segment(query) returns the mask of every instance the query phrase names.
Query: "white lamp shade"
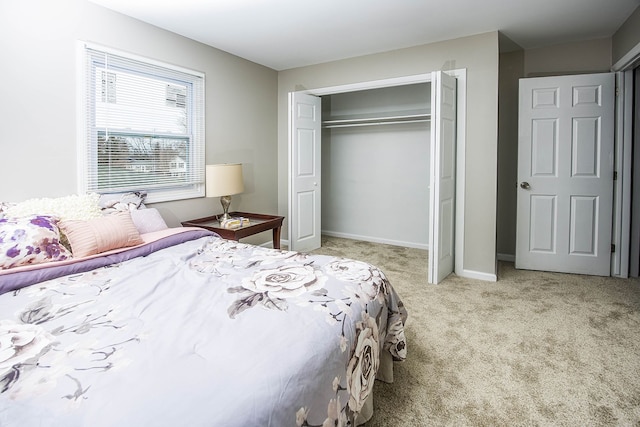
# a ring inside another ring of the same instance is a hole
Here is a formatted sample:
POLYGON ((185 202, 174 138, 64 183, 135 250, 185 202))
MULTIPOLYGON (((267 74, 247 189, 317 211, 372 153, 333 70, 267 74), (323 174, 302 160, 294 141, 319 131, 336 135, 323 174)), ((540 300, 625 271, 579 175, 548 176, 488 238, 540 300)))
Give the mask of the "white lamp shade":
POLYGON ((218 164, 216 165, 206 165, 206 197, 211 197, 228 196, 244 192, 244 188, 241 164, 218 164))

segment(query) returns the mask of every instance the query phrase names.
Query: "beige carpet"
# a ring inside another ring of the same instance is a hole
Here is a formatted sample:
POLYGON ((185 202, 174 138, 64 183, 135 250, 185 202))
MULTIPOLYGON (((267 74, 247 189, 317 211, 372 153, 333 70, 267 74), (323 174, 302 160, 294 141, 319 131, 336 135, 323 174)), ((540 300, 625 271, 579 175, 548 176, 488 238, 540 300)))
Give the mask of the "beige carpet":
POLYGON ((363 260, 379 266, 386 274, 406 305, 409 313, 406 329, 408 344, 408 359, 395 367, 395 382, 391 384, 377 382, 374 391, 374 416, 365 426, 640 426, 640 281, 636 279, 620 279, 515 270, 512 263, 500 263, 498 283, 465 279, 452 275, 439 285, 427 285, 427 251, 323 236, 322 248, 314 252, 363 260))

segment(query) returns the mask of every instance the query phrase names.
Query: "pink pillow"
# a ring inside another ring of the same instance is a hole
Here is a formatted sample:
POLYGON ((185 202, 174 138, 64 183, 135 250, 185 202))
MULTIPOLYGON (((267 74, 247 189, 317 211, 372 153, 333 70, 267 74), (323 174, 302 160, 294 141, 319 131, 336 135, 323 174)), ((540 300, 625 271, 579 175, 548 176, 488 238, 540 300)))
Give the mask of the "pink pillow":
POLYGON ((72 252, 74 257, 82 257, 99 253, 114 249, 133 246, 143 243, 142 239, 132 220, 129 211, 123 211, 102 217, 84 221, 80 220, 71 220, 61 221, 59 225, 60 229, 66 236, 71 246, 72 252))

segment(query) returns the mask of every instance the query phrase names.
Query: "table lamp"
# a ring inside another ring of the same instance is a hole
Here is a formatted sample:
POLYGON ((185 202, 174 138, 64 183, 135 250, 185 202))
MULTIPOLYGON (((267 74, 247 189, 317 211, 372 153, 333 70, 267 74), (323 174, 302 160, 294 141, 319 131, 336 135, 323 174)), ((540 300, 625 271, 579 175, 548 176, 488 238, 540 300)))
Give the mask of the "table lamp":
POLYGON ((220 202, 223 208, 223 215, 218 219, 221 222, 230 218, 228 214, 229 206, 231 202, 231 196, 237 194, 242 193, 244 189, 242 171, 242 164, 217 164, 215 165, 206 165, 206 197, 220 197, 220 202))

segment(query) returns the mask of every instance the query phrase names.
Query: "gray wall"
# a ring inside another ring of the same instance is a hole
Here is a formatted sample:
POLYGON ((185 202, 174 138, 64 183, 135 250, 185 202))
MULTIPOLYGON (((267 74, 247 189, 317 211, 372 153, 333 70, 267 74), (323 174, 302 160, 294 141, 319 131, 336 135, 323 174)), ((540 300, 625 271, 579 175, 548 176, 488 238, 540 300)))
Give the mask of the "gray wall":
MULTIPOLYGON (((497 32, 308 67, 278 72, 81 0, 23 0, 0 2, 0 78, 2 82, 0 110, 3 132, 0 138, 0 201, 18 201, 33 197, 61 196, 76 192, 76 40, 89 41, 206 72, 207 162, 242 162, 245 166, 246 192, 233 198, 232 209, 287 214, 287 92, 466 67, 468 75, 465 230, 457 230, 465 233, 465 270, 495 274, 495 252, 513 253, 515 238, 514 224, 515 198, 510 186, 515 180, 514 163, 518 152, 514 148, 513 112, 508 105, 518 99, 514 84, 521 66, 523 75, 604 71, 640 42, 640 8, 635 11, 612 38, 524 51, 522 58, 502 56, 500 93, 500 151, 498 155, 498 51, 497 32)), ((183 220, 221 212, 217 200, 201 198, 156 205, 172 226, 183 220)), ((271 237, 266 233, 253 242, 266 242, 271 237)))
POLYGON ((611 65, 611 37, 587 41, 563 44, 528 50, 512 50, 500 54, 499 99, 498 191, 497 251, 500 259, 513 260, 515 255, 516 236, 517 176, 518 112, 518 79, 526 77, 589 73, 608 72, 611 65))
POLYGON ((611 65, 612 38, 605 38, 550 46, 542 48, 524 50, 524 76, 529 77, 570 74, 609 72, 611 65))
POLYGON ((497 251, 500 258, 512 260, 515 255, 516 215, 516 198, 518 134, 518 81, 524 74, 524 51, 519 50, 500 54, 499 78, 498 159, 497 251))
MULTIPOLYGON (((77 193, 76 167, 76 40, 89 41, 200 71, 206 73, 206 162, 240 162, 244 164, 245 192, 233 198, 232 208, 269 213, 277 213, 277 153, 276 134, 277 72, 267 68, 98 6, 83 0, 23 0, 0 2, 0 78, 2 82, 0 112, 2 119, 0 182, 0 201, 19 201, 34 197, 53 197, 77 193)), ((178 225, 180 221, 222 212, 218 199, 199 198, 156 205, 170 225, 178 225)), ((269 241, 270 235, 255 237, 260 242, 269 241)))
POLYGON ((609 72, 615 62, 640 43, 640 6, 612 37, 550 46, 543 48, 505 52, 500 54, 499 139, 497 251, 501 259, 510 259, 515 255, 516 233, 516 217, 517 147, 517 137, 518 79, 524 77, 609 72))
MULTIPOLYGON (((386 125, 328 128, 322 129, 322 234, 426 249, 428 245, 429 198, 430 122, 400 123, 386 125)), ((431 83, 423 83, 322 96, 323 120, 332 118, 383 117, 396 116, 410 111, 426 113, 430 111, 431 83)))
POLYGON ((640 5, 627 19, 624 23, 613 36, 612 51, 612 64, 614 64, 635 47, 640 44, 640 5))
POLYGON ((289 92, 404 76, 422 74, 437 70, 467 69, 466 142, 465 191, 466 197, 464 209, 464 230, 455 230, 464 235, 464 270, 490 276, 496 274, 497 127, 498 75, 498 32, 492 32, 479 35, 382 53, 282 71, 278 74, 278 133, 279 209, 282 215, 287 213, 288 193, 287 173, 288 169, 288 153, 287 98, 289 92))

